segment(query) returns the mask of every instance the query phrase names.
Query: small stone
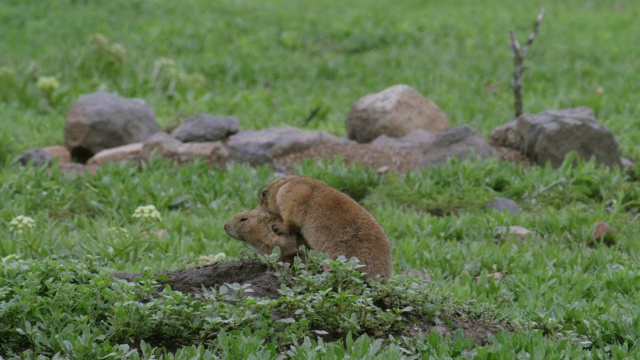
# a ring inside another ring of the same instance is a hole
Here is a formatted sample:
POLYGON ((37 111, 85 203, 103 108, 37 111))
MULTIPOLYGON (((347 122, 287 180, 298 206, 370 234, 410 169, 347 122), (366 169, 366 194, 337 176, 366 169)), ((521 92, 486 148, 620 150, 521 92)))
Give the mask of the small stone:
POLYGON ((534 234, 534 232, 530 230, 520 226, 511 226, 507 227, 501 226, 496 228, 495 235, 496 238, 504 238, 515 237, 519 240, 523 240, 525 238, 534 234))
POLYGON ((498 212, 503 212, 506 208, 512 215, 520 212, 523 210, 512 200, 507 198, 501 197, 495 197, 495 198, 486 204, 485 204, 483 208, 489 210, 494 210, 498 212))
POLYGON ((54 155, 50 152, 40 148, 36 148, 27 151, 23 153, 16 159, 16 163, 24 166, 30 163, 35 166, 46 165, 52 163, 54 159, 54 155))
POLYGON ((219 141, 239 132, 240 128, 239 121, 234 117, 219 117, 207 114, 198 114, 187 119, 170 134, 177 139, 185 143, 192 142, 206 142, 219 141))
POLYGON ((426 282, 428 282, 432 281, 432 277, 430 273, 426 271, 422 271, 417 269, 409 269, 404 272, 405 276, 418 278, 426 282))
POLYGON ((615 245, 616 241, 616 237, 618 233, 617 229, 612 227, 607 223, 603 221, 600 221, 595 224, 595 228, 592 237, 588 243, 588 246, 595 246, 596 243, 603 243, 607 246, 611 246, 615 245))

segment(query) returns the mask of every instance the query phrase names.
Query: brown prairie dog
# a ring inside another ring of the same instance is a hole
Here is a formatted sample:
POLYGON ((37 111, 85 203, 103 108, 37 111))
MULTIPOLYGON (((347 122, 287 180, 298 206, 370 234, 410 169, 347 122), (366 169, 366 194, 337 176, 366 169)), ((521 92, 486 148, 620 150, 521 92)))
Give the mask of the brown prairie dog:
POLYGON ((276 246, 280 247, 281 253, 280 261, 285 261, 292 262, 295 255, 298 255, 299 247, 303 242, 299 240, 297 234, 288 230, 284 225, 280 217, 259 209, 241 211, 224 224, 224 230, 230 236, 246 243, 257 253, 269 255, 276 246))
POLYGON ((310 248, 327 254, 334 259, 343 254, 346 258, 357 257, 363 265, 368 277, 379 275, 383 277, 392 277, 392 257, 390 243, 383 229, 369 212, 347 195, 327 185, 323 182, 312 178, 297 176, 285 176, 275 180, 263 188, 259 195, 259 208, 281 217, 286 228, 293 232, 299 232, 310 248))

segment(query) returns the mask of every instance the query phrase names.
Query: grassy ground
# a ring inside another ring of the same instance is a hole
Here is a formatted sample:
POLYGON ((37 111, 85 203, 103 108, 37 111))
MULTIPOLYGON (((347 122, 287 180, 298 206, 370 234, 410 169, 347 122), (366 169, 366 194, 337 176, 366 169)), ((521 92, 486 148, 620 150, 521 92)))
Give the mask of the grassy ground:
MULTIPOLYGON (((494 319, 505 318, 517 325, 515 334, 499 334, 483 347, 460 337, 449 341, 435 334, 426 339, 378 338, 365 330, 366 316, 346 327, 355 337, 346 343, 308 339, 315 334, 305 318, 294 318, 296 326, 282 334, 259 332, 259 325, 274 325, 228 308, 219 308, 213 317, 206 306, 224 306, 214 298, 202 302, 171 293, 148 306, 156 312, 143 312, 137 320, 123 315, 147 296, 144 288, 132 289, 100 275, 111 269, 136 272, 193 265, 200 256, 225 252, 229 258, 242 257, 245 247, 225 235, 221 225, 238 210, 255 206, 257 190, 272 177, 272 170, 236 165, 221 172, 197 163, 179 169, 157 162, 140 171, 124 165, 108 166, 95 176, 80 177, 53 171, 5 166, 0 171, 0 256, 4 259, 0 276, 0 335, 0 351, 31 349, 36 355, 150 357, 161 354, 147 335, 173 336, 186 323, 171 320, 192 313, 211 322, 191 330, 198 335, 187 339, 169 357, 209 356, 274 358, 280 353, 290 358, 360 356, 387 358, 415 355, 419 357, 535 358, 638 357, 640 264, 638 238, 639 181, 618 170, 598 169, 589 164, 558 169, 528 168, 493 161, 460 163, 453 161, 442 167, 412 173, 405 177, 384 176, 338 164, 303 164, 298 171, 364 197, 362 201, 380 221, 393 242, 396 274, 410 268, 425 269, 433 275, 432 293, 454 296, 450 309, 474 309, 494 319), (486 213, 481 204, 497 195, 511 197, 525 209, 520 215, 486 213), (604 220, 619 230, 613 246, 587 246, 596 221, 604 220), (522 225, 536 234, 523 240, 495 237, 498 226, 522 225), (150 203, 160 211, 161 220, 145 221, 132 217, 136 208, 150 203), (21 214, 35 219, 34 228, 19 234, 10 222, 21 214), (497 271, 506 275, 502 281, 475 281, 497 271), (435 208, 447 216, 429 215, 435 208), (164 230, 163 237, 148 236, 164 230)), ((484 134, 512 118, 508 29, 514 29, 523 42, 543 1, 405 1, 297 2, 289 0, 259 1, 77 1, 41 2, 6 0, 0 6, 0 158, 7 158, 33 147, 61 143, 64 117, 72 101, 84 93, 103 89, 150 102, 162 126, 170 126, 197 112, 238 116, 243 129, 285 125, 298 126, 315 106, 323 109, 308 127, 344 135, 343 122, 353 102, 363 95, 402 82, 414 87, 445 109, 453 125, 470 124, 484 134)), ((631 80, 639 72, 634 34, 640 33, 640 4, 623 0, 608 2, 569 0, 550 4, 539 35, 528 58, 525 79, 525 112, 585 105, 595 110, 599 120, 616 135, 626 156, 638 159, 638 83, 631 80)), ((282 304, 248 302, 239 307, 253 313, 282 304)), ((442 303, 427 297, 406 302, 430 315, 427 304, 442 303)), ((355 284, 343 291, 360 295, 363 290, 355 284)), ((399 289, 412 281, 399 279, 399 289)))

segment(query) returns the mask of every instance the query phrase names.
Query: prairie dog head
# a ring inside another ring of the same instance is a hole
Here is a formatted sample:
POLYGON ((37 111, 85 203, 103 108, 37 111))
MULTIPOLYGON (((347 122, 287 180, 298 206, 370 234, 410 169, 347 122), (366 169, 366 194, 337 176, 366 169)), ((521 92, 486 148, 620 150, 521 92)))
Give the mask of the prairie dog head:
POLYGON ((288 255, 294 254, 298 252, 298 236, 285 227, 280 217, 269 212, 257 209, 241 211, 224 224, 224 230, 230 236, 246 243, 257 253, 262 254, 271 254, 273 250, 276 246, 280 247, 282 258, 288 255))

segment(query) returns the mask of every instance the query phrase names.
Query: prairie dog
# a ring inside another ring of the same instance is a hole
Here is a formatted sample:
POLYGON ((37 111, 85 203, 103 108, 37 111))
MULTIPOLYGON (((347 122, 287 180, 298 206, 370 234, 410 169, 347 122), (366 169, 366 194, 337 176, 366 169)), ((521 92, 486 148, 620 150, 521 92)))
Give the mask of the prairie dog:
POLYGON ((291 175, 276 179, 261 190, 259 196, 259 208, 281 217, 285 228, 302 236, 310 248, 327 254, 334 259, 343 254, 346 258, 357 257, 364 266, 363 270, 367 277, 388 277, 392 276, 392 257, 390 243, 383 229, 369 212, 347 195, 329 186, 323 182, 312 178, 291 175))
POLYGON ((284 225, 280 217, 259 209, 246 210, 237 214, 224 224, 224 230, 230 236, 246 243, 257 253, 266 255, 271 254, 273 250, 276 246, 280 247, 281 253, 280 261, 292 262, 294 257, 299 254, 299 245, 304 244, 294 232, 289 231, 284 225))

